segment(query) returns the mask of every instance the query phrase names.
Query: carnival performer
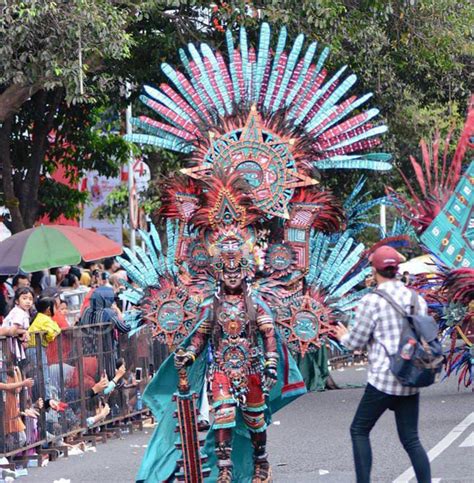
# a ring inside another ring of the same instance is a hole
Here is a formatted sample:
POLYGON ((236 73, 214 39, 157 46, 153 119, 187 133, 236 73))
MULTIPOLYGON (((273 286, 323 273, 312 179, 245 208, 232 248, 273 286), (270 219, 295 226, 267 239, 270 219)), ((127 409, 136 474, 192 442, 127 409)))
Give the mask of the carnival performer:
POLYGON ((236 424, 236 409, 240 408, 245 423, 250 433, 254 452, 254 473, 252 482, 269 482, 271 477, 271 471, 266 451, 265 394, 276 384, 278 357, 275 330, 272 313, 255 304, 249 293, 249 287, 241 267, 223 267, 219 282, 219 294, 215 298, 213 309, 209 312, 210 317, 203 321, 192 338, 184 354, 175 353, 175 364, 178 369, 192 363, 210 342, 212 357, 208 372, 211 384, 212 404, 215 419, 214 426, 219 473, 218 482, 228 483, 232 482, 232 466, 231 455, 232 429, 236 424))
POLYGON ((351 292, 367 276, 367 268, 355 269, 365 248, 344 231, 346 216, 336 195, 318 187, 317 171, 336 169, 390 170, 390 154, 374 150, 387 127, 375 121, 378 109, 359 110, 372 96, 346 96, 357 79, 354 74, 344 77, 345 68, 330 76, 323 66, 330 49, 324 48, 316 59, 317 43, 311 41, 303 55, 304 35, 299 35, 289 50, 286 45, 288 32, 283 26, 273 46, 270 25, 262 23, 257 49, 249 44, 246 28, 240 28, 238 48, 230 31, 226 31, 226 54, 204 44, 179 50, 183 71, 163 62, 162 69, 171 83, 145 87, 141 100, 160 117, 158 121, 145 115, 131 120, 137 131, 125 137, 128 141, 178 152, 188 158, 180 174, 168 177, 162 189, 160 215, 168 220, 158 231, 152 224, 148 233, 140 232, 147 249, 138 248, 119 260, 132 282, 119 297, 134 306, 123 315, 132 333, 150 326, 155 337, 177 353, 165 360, 142 397, 158 421, 137 478, 138 482, 201 481, 210 471, 210 482, 268 482, 272 476, 266 453, 266 429, 273 413, 307 390, 291 353, 303 356, 330 344, 331 325, 354 308, 362 294, 351 292), (202 452, 196 446, 198 398, 207 384, 215 415, 202 452))

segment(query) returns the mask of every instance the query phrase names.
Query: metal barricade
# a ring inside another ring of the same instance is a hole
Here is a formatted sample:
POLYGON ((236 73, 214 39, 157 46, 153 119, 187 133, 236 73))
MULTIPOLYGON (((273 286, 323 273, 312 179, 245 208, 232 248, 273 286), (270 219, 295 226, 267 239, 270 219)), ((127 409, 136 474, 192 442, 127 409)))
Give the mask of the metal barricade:
MULTIPOLYGON (((0 338, 0 380, 2 384, 1 388, 0 409, 0 454, 9 456, 21 453, 26 457, 31 453, 35 453, 34 449, 42 445, 45 441, 46 430, 45 415, 41 408, 41 402, 44 398, 45 380, 42 372, 44 368, 41 359, 41 351, 37 354, 26 348, 20 349, 23 344, 17 338, 0 338)), ((40 334, 37 334, 37 339, 32 340, 40 340, 40 334)))
POLYGON ((95 440, 137 425, 141 426, 143 418, 149 414, 142 401, 142 395, 147 384, 168 354, 166 346, 154 340, 148 328, 130 337, 126 334, 119 334, 111 324, 76 325, 63 330, 55 340, 47 344, 43 341, 41 333, 31 334, 33 342, 25 351, 26 359, 19 361, 14 358, 10 345, 18 339, 0 338, 0 381, 2 389, 0 393, 0 456, 13 456, 28 459, 28 453, 40 454, 63 446, 64 442, 75 442, 80 439, 95 440), (106 391, 100 392, 96 385, 104 376, 109 381, 119 376, 120 358, 125 363, 126 371, 115 387, 110 383, 106 391), (106 404, 110 406, 110 414, 103 420, 91 425, 91 420, 106 404), (36 418, 24 413, 34 408, 40 415, 36 418), (58 412, 55 401, 63 403, 58 412), (10 389, 12 383, 20 386, 15 390, 10 389), (26 386, 22 385, 25 379, 32 379, 26 386))

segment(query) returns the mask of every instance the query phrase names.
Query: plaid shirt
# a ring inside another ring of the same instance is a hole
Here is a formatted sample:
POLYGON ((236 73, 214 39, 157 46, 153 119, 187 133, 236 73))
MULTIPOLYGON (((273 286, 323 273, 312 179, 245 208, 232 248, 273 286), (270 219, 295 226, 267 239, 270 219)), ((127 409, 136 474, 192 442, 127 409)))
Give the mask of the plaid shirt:
MULTIPOLYGON (((368 383, 386 394, 405 396, 418 393, 418 388, 403 387, 390 370, 389 366, 390 362, 385 347, 390 355, 397 352, 402 330, 405 320, 387 301, 378 295, 371 293, 362 298, 356 311, 355 322, 351 332, 342 337, 341 342, 350 349, 361 349, 367 345, 369 366, 368 375, 368 383)), ((409 312, 412 293, 401 281, 391 280, 380 284, 377 288, 386 292, 402 307, 409 312)), ((427 310, 426 302, 418 296, 418 314, 426 316, 427 310)))

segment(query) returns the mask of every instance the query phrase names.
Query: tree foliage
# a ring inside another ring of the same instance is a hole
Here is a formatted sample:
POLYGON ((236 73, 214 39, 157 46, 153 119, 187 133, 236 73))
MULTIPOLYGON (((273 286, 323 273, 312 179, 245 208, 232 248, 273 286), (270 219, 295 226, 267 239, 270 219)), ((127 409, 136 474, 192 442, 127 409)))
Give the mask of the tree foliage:
MULTIPOLYGON (((468 97, 473 84, 473 57, 472 26, 474 22, 474 11, 470 0, 389 0, 297 0, 216 2, 212 8, 206 8, 210 3, 201 1, 175 2, 157 2, 148 9, 143 10, 141 19, 131 26, 130 33, 135 40, 130 57, 114 65, 135 85, 134 98, 138 95, 144 82, 156 86, 166 80, 158 66, 163 60, 179 66, 178 48, 190 42, 198 43, 205 41, 217 48, 223 48, 225 28, 236 30, 243 24, 255 46, 261 22, 266 19, 275 31, 285 24, 291 38, 303 31, 309 41, 318 40, 320 50, 326 45, 332 47, 327 66, 334 71, 346 64, 359 78, 355 88, 357 93, 374 92, 373 103, 380 108, 382 117, 389 127, 389 132, 384 137, 384 150, 393 153, 395 164, 403 170, 410 170, 408 155, 417 153, 420 138, 431 138, 435 128, 446 130, 453 126, 460 128, 463 123, 468 97)), ((339 170, 324 173, 324 183, 342 195, 349 193, 360 174, 339 170)), ((375 196, 382 195, 385 183, 402 187, 398 173, 394 170, 382 176, 369 176, 368 188, 372 189, 375 196)), ((134 106, 135 113, 146 112, 144 106, 137 102, 134 106)), ((183 163, 183 158, 177 157, 177 163, 183 163)))
POLYGON ((64 213, 78 214, 77 202, 82 198, 65 185, 55 186, 53 181, 44 178, 59 161, 66 166, 68 178, 75 178, 91 166, 107 173, 117 172, 117 163, 126 151, 123 140, 100 135, 94 130, 95 110, 108 102, 107 87, 109 76, 105 66, 105 59, 118 61, 128 55, 132 40, 126 29, 126 8, 105 0, 75 0, 68 2, 31 0, 6 2, 1 11, 0 22, 0 120, 0 159, 3 170, 3 197, 12 217, 11 229, 15 232, 31 226, 40 215, 47 211, 54 219, 60 211, 54 209, 52 197, 69 192, 62 200, 64 213))
MULTIPOLYGON (((124 82, 131 81, 134 114, 147 110, 136 100, 144 83, 157 86, 166 80, 159 67, 163 60, 179 66, 178 49, 191 41, 198 44, 204 41, 219 49, 224 45, 224 29, 244 25, 255 44, 262 19, 270 22, 275 30, 286 24, 291 38, 304 31, 309 41, 318 40, 320 50, 327 45, 333 50, 327 67, 334 70, 345 64, 360 77, 355 90, 374 92, 374 101, 390 129, 386 136, 384 149, 393 153, 398 166, 407 170, 408 154, 416 154, 419 138, 431 136, 435 126, 461 125, 472 81, 474 8, 469 0, 292 0, 209 2, 202 0, 174 1, 95 0, 49 1, 7 1, 0 19, 0 120, 0 159, 3 165, 3 185, 6 202, 17 222, 14 231, 30 226, 43 211, 55 217, 60 205, 53 206, 51 197, 62 196, 70 200, 66 212, 77 214, 72 204, 80 200, 46 178, 59 164, 64 165, 69 178, 74 181, 87 169, 97 169, 103 174, 113 174, 127 156, 129 146, 113 133, 121 130, 119 116, 126 104, 124 82), (55 134, 53 143, 47 141, 52 129, 55 134), (82 55, 82 75, 79 60, 79 42, 82 55)), ((147 148, 147 158, 155 180, 179 168, 185 161, 184 157, 147 148)), ((360 174, 341 171, 325 174, 324 182, 342 195, 351 190, 360 174)), ((383 176, 370 176, 368 186, 376 196, 381 194, 385 183, 401 186, 396 170, 383 176)), ((125 200, 112 201, 106 216, 123 210, 125 200)), ((147 195, 159 201, 159 188, 155 183, 147 195)))

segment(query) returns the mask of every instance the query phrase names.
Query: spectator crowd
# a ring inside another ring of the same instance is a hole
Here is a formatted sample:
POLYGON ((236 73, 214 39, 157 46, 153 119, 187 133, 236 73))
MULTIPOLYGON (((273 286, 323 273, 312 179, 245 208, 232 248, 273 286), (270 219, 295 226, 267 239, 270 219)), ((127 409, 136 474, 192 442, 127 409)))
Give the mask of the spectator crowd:
POLYGON ((102 423, 123 417, 132 417, 142 410, 141 392, 146 381, 153 373, 153 343, 148 335, 128 337, 128 328, 123 318, 124 305, 119 296, 129 282, 126 273, 114 259, 106 259, 100 262, 85 263, 81 266, 59 268, 30 274, 20 273, 10 277, 0 276, 0 454, 11 458, 35 453, 39 447, 47 448, 59 441, 64 444, 80 432, 95 430, 102 423))

